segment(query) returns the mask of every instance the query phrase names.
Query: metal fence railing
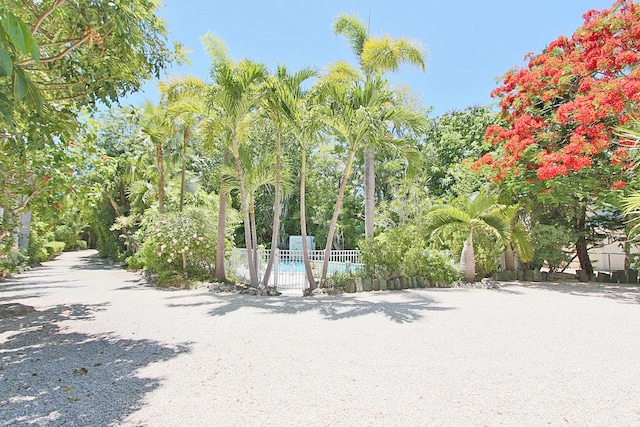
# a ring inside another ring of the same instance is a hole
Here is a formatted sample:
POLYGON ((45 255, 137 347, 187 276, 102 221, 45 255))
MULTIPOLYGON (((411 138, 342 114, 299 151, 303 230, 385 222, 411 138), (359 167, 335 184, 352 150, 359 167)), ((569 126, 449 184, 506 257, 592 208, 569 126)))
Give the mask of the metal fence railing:
MULTIPOLYGON (((302 290, 310 287, 305 273, 302 250, 281 250, 277 249, 275 256, 269 286, 275 286, 279 290, 302 290)), ((360 251, 354 250, 333 250, 329 260, 328 276, 341 272, 356 271, 363 267, 360 261, 360 251)), ((247 258, 247 249, 233 248, 227 268, 235 274, 237 279, 245 283, 249 283, 249 272, 247 258)), ((314 279, 319 280, 321 276, 321 271, 324 260, 324 250, 314 250, 309 252, 309 257, 312 268, 314 279)), ((259 249, 258 254, 258 273, 261 281, 270 256, 270 250, 259 249)))

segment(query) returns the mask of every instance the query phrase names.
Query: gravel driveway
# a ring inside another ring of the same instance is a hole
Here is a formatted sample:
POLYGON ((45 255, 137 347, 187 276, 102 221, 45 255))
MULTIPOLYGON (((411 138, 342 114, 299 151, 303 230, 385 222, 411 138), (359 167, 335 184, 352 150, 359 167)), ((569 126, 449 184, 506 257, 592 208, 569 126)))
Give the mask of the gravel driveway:
POLYGON ((625 426, 640 425, 640 288, 572 284, 556 285, 512 284, 497 290, 455 289, 410 290, 324 297, 259 297, 230 294, 213 294, 204 289, 186 291, 160 290, 143 283, 139 275, 102 264, 92 250, 65 254, 10 281, 0 282, 0 304, 19 303, 35 307, 37 311, 26 315, 0 318, 0 425, 93 426, 447 426, 625 426))

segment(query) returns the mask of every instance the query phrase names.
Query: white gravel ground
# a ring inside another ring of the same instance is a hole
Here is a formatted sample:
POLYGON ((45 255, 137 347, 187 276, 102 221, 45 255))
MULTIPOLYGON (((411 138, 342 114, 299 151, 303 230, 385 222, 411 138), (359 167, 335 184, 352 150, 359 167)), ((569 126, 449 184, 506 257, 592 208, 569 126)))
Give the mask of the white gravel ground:
POLYGON ((469 289, 434 289, 397 291, 323 297, 260 297, 210 293, 205 290, 167 291, 145 285, 136 274, 100 264, 92 251, 63 254, 59 259, 0 284, 0 303, 18 302, 36 307, 38 312, 24 316, 0 319, 0 425, 95 426, 430 426, 640 426, 640 288, 569 284, 558 285, 512 284, 497 290, 469 289))

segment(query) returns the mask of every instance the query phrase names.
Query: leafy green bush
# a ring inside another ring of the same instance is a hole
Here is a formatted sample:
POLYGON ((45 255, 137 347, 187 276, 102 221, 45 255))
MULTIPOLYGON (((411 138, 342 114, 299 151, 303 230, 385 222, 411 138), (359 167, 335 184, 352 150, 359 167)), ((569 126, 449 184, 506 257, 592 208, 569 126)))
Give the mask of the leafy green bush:
POLYGON ((181 280, 198 279, 208 280, 214 275, 216 236, 216 220, 205 208, 187 208, 183 213, 154 214, 144 219, 140 230, 141 250, 133 257, 127 259, 130 267, 144 267, 150 272, 158 275, 158 284, 175 284, 181 280))
POLYGON ((477 230, 474 237, 475 261, 476 276, 478 279, 486 277, 490 277, 492 273, 498 271, 500 267, 500 262, 505 250, 505 246, 497 241, 495 237, 481 230, 477 230))
POLYGON ((456 281, 460 279, 460 275, 458 271, 452 263, 450 258, 447 253, 438 250, 415 246, 408 250, 404 257, 402 264, 402 270, 406 276, 416 276, 426 278, 431 285, 440 284, 448 284, 456 281))
POLYGON ((444 252, 428 248, 428 243, 418 232, 415 226, 408 225, 388 229, 373 239, 365 240, 361 243, 361 259, 364 265, 361 276, 383 279, 417 276, 424 277, 432 284, 451 283, 459 279, 459 274, 453 265, 448 255, 444 252))
POLYGON ((567 249, 572 248, 578 238, 574 230, 560 225, 550 225, 535 223, 532 228, 530 235, 534 250, 534 257, 531 265, 533 269, 538 269, 543 266, 544 261, 546 260, 551 270, 555 271, 570 262, 572 255, 572 251, 567 249))
POLYGON ((416 231, 415 227, 407 225, 388 229, 374 238, 362 240, 360 244, 361 256, 361 260, 364 265, 362 273, 366 277, 374 277, 386 279, 403 276, 402 263, 405 255, 409 249, 417 245, 424 246, 424 243, 416 231))
POLYGON ((42 221, 33 221, 30 228, 28 253, 29 263, 36 264, 50 260, 50 255, 45 246, 48 242, 53 240, 53 234, 49 229, 48 224, 42 221))
POLYGON ((352 278, 359 277, 360 273, 359 271, 345 271, 343 272, 337 271, 330 275, 327 279, 327 285, 330 287, 339 288, 343 288, 346 286, 347 280, 352 278))
POLYGON ((14 241, 13 236, 8 232, 0 231, 0 277, 4 277, 8 274, 13 272, 23 264, 27 259, 18 251, 18 246, 14 241))
POLYGON ((51 258, 62 253, 64 250, 66 246, 65 242, 54 241, 52 242, 47 242, 44 246, 49 254, 49 258, 51 258))

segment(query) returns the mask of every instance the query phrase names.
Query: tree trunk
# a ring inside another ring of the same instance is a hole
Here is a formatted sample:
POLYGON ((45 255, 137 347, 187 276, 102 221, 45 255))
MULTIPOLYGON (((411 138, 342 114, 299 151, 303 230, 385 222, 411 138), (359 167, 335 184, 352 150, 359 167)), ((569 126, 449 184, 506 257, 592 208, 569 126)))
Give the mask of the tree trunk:
POLYGON ((504 253, 505 265, 505 270, 508 271, 514 271, 516 270, 515 263, 514 251, 513 250, 510 243, 508 243, 506 249, 504 253))
POLYGON ((258 254, 257 235, 256 221, 255 212, 255 204, 253 195, 251 195, 249 204, 250 208, 250 216, 252 235, 252 254, 254 262, 256 273, 256 278, 259 279, 260 267, 260 262, 258 254))
POLYGON ((349 157, 344 171, 336 201, 332 218, 330 225, 324 254, 324 258, 321 277, 321 286, 323 286, 326 280, 333 241, 337 225, 338 217, 340 212, 346 186, 348 179, 351 174, 352 167, 355 155, 355 151, 351 150, 349 152, 349 157))
POLYGON ((364 150, 364 165, 365 171, 364 175, 365 197, 364 201, 365 207, 365 237, 368 239, 374 237, 374 221, 375 199, 375 168, 374 164, 375 150, 371 145, 364 150))
MULTIPOLYGON (((226 228, 227 195, 221 190, 219 193, 219 206, 217 230, 216 256, 215 263, 215 280, 219 282, 225 282, 226 280, 225 268, 224 264, 225 258, 226 228)), ((225 163, 227 160, 227 156, 225 153, 225 163)), ((221 179, 221 189, 222 187, 223 179, 221 179)))
POLYGON ((274 212, 273 225, 271 243, 271 249, 269 259, 266 268, 261 286, 264 288, 268 287, 272 268, 275 256, 276 249, 278 246, 278 237, 280 225, 281 205, 281 146, 280 148, 281 140, 281 132, 277 129, 276 136, 276 166, 275 189, 274 212))
POLYGON ((465 281, 471 283, 475 282, 475 256, 474 252, 472 236, 470 235, 465 242, 463 248, 461 255, 460 261, 459 270, 463 276, 465 281))
POLYGON ((588 243, 586 238, 583 234, 587 231, 586 228, 586 207, 583 207, 580 216, 577 221, 577 226, 576 228, 580 236, 576 243, 576 253, 580 264, 580 268, 590 277, 594 272, 592 264, 589 256, 588 249, 588 243))
POLYGON ((185 189, 186 171, 186 158, 188 142, 190 136, 190 132, 189 128, 185 125, 185 128, 183 134, 183 146, 182 159, 181 182, 180 196, 179 207, 179 211, 182 212, 183 210, 185 189))
POLYGON ((253 247, 248 205, 243 173, 242 171, 240 158, 235 151, 234 155, 236 170, 238 177, 241 202, 241 207, 243 215, 244 230, 245 236, 245 243, 247 251, 247 257, 250 279, 250 286, 257 288, 258 286, 258 280, 256 268, 252 251, 253 247))
POLYGON ((316 284, 309 258, 307 239, 306 212, 306 198, 305 194, 306 190, 306 150, 302 149, 301 157, 302 155, 300 173, 300 219, 302 240, 303 256, 305 271, 310 290, 314 290, 316 288, 316 284))
POLYGON ((163 165, 163 150, 161 144, 157 142, 156 149, 157 175, 158 191, 158 211, 162 214, 164 211, 164 201, 165 197, 163 165))

